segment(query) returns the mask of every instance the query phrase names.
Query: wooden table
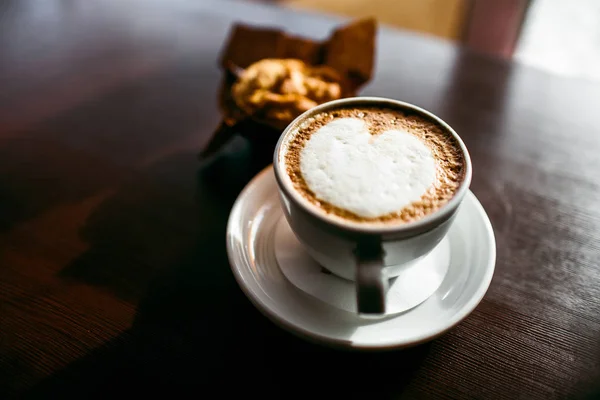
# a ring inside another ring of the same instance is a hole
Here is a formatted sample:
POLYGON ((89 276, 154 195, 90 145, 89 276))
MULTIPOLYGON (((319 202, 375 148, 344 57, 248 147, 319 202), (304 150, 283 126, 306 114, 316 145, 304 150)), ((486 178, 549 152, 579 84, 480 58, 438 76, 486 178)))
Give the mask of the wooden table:
POLYGON ((386 29, 380 31, 376 78, 363 93, 400 99, 425 107, 444 118, 461 134, 471 152, 475 170, 472 189, 489 214, 496 233, 498 253, 495 276, 485 299, 468 318, 442 338, 410 350, 378 354, 339 352, 307 343, 273 325, 246 300, 230 272, 225 249, 226 218, 238 193, 254 174, 270 162, 270 149, 260 149, 237 137, 210 163, 201 163, 196 156, 219 122, 215 95, 220 75, 216 57, 233 21, 280 26, 296 33, 322 39, 341 20, 249 4, 220 1, 167 0, 7 0, 0 5, 0 397, 80 398, 191 394, 207 398, 235 395, 286 398, 292 395, 350 397, 366 392, 369 398, 497 398, 514 399, 591 398, 600 393, 600 178, 600 84, 563 78, 517 65, 489 59, 434 39, 386 29))

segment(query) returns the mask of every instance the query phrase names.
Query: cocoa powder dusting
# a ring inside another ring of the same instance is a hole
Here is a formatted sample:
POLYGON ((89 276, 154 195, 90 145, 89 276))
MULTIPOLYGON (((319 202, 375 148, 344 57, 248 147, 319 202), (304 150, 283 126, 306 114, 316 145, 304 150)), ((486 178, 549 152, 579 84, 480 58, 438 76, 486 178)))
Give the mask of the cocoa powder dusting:
POLYGON ((435 121, 414 112, 377 107, 362 107, 334 110, 321 113, 303 122, 297 129, 289 143, 285 155, 286 170, 296 190, 304 197, 324 211, 342 218, 358 222, 369 222, 394 223, 415 221, 439 209, 453 197, 464 178, 464 157, 459 145, 453 136, 442 126, 435 121), (413 134, 429 147, 436 161, 436 179, 434 183, 420 199, 397 211, 375 218, 366 218, 335 206, 319 199, 306 184, 300 169, 300 155, 305 144, 313 133, 336 118, 356 118, 365 121, 370 128, 371 134, 377 135, 388 130, 397 129, 413 134))

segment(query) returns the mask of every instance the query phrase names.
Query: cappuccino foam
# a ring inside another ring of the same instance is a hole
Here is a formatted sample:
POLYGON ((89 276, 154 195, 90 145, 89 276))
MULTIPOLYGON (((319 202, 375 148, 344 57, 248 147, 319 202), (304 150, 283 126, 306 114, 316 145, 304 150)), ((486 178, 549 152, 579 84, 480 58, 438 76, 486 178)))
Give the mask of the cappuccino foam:
POLYGON ((328 214, 359 222, 408 222, 417 220, 441 207, 451 199, 462 182, 464 161, 460 147, 452 135, 435 121, 415 113, 386 108, 360 107, 323 112, 303 122, 292 135, 285 153, 286 169, 296 190, 309 201, 328 214))

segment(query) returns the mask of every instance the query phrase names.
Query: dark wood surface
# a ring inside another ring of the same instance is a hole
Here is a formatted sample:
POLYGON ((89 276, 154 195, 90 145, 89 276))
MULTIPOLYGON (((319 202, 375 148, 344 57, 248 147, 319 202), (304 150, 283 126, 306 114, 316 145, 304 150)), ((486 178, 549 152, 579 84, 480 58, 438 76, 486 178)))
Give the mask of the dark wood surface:
POLYGON ((77 398, 192 394, 199 399, 233 395, 287 398, 297 394, 316 399, 325 394, 354 398, 364 391, 371 398, 476 398, 531 399, 596 398, 600 379, 600 178, 600 84, 557 77, 525 67, 482 57, 446 43, 404 32, 380 30, 376 78, 363 93, 405 100, 432 110, 455 127, 471 151, 475 170, 472 188, 490 216, 498 241, 496 272, 489 291, 477 309, 451 332, 432 342, 410 350, 379 354, 340 352, 309 344, 278 328, 260 314, 243 295, 230 272, 225 250, 226 219, 237 194, 255 173, 270 162, 270 145, 256 146, 236 137, 212 162, 201 162, 196 156, 220 121, 215 98, 220 74, 217 63, 219 49, 233 21, 279 26, 315 38, 323 38, 341 20, 248 4, 221 1, 11 0, 0 2, 0 398, 77 398))

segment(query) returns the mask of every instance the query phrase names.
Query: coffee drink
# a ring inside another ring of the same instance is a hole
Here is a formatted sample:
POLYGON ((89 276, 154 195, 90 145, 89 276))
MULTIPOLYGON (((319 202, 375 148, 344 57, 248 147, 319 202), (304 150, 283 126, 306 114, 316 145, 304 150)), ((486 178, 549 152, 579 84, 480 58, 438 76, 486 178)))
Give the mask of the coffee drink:
POLYGON ((356 107, 342 106, 319 113, 305 120, 289 134, 289 138, 282 146, 281 155, 285 170, 289 176, 296 191, 326 215, 348 221, 369 224, 400 224, 418 220, 442 207, 454 196, 465 176, 465 159, 460 145, 453 135, 436 120, 414 110, 374 105, 356 107))

